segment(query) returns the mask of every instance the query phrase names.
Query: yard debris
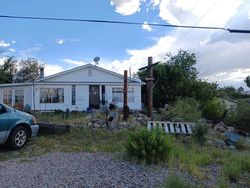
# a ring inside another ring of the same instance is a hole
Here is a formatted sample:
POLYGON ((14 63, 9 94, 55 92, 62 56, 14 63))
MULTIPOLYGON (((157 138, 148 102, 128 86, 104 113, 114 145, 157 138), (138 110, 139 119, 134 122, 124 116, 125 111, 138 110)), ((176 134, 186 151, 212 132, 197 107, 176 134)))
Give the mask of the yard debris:
POLYGON ((38 133, 39 135, 44 134, 59 134, 66 133, 70 132, 70 125, 59 125, 48 123, 38 123, 39 125, 39 131, 38 133))
POLYGON ((219 123, 215 125, 214 130, 220 132, 225 132, 227 129, 226 125, 222 122, 219 122, 219 123))

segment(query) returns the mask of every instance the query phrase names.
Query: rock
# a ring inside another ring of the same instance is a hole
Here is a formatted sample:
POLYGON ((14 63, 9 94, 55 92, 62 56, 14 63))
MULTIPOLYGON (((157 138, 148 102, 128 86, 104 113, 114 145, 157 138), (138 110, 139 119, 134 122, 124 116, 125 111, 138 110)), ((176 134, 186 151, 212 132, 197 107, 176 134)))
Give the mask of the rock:
POLYGON ((139 113, 138 112, 137 117, 144 117, 144 114, 139 113))
POLYGON ((225 132, 226 131, 226 127, 224 123, 222 122, 218 123, 216 126, 215 124, 214 130, 220 132, 225 132))
POLYGON ((213 145, 217 147, 224 148, 226 147, 226 143, 222 140, 214 139, 216 140, 210 140, 207 142, 211 145, 213 145))
POLYGON ((191 136, 185 136, 183 139, 183 143, 187 144, 190 143, 191 143, 192 139, 191 141, 191 136))
POLYGON ((144 120, 143 119, 143 117, 139 117, 135 120, 140 121, 144 120))
POLYGON ((230 126, 226 128, 228 129, 226 130, 233 132, 235 132, 235 128, 230 126))
POLYGON ((231 150, 236 150, 236 147, 231 145, 226 147, 231 150))
POLYGON ((126 127, 129 126, 129 123, 124 121, 120 123, 120 126, 126 127))

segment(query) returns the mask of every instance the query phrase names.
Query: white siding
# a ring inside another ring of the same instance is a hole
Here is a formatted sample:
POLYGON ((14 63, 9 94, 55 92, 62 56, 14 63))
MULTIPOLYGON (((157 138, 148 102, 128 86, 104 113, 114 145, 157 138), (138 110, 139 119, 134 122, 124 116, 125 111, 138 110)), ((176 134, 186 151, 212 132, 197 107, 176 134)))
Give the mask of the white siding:
MULTIPOLYGON (((134 102, 130 103, 128 103, 128 105, 130 109, 139 110, 141 109, 141 86, 127 86, 130 88, 134 88, 134 102)), ((123 88, 123 85, 114 85, 110 86, 106 86, 106 97, 107 95, 106 101, 107 99, 108 103, 111 103, 112 101, 112 88, 123 88)), ((121 102, 117 103, 117 105, 120 109, 121 108, 123 107, 123 104, 123 103, 121 102)))
POLYGON ((73 72, 63 74, 49 79, 45 81, 54 82, 90 82, 94 83, 99 82, 123 82, 123 78, 119 76, 102 71, 101 70, 90 67, 85 67, 87 68, 77 70, 73 72), (90 77, 88 73, 89 69, 92 73, 92 74, 90 77))

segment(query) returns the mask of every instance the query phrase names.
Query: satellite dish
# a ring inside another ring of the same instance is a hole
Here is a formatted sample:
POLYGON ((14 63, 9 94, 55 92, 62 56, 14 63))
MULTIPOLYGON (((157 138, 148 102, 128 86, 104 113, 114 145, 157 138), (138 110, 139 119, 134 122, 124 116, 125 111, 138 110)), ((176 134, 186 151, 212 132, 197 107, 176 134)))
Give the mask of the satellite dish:
POLYGON ((100 57, 95 57, 94 59, 95 65, 98 65, 99 60, 100 62, 100 57))

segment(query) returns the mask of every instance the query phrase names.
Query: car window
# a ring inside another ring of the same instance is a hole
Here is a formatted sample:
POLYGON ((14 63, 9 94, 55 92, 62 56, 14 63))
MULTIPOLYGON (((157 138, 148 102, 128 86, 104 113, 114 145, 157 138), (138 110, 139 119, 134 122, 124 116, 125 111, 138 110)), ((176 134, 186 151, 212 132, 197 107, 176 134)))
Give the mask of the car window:
POLYGON ((6 112, 6 108, 1 104, 0 105, 0 114, 1 114, 6 112))

